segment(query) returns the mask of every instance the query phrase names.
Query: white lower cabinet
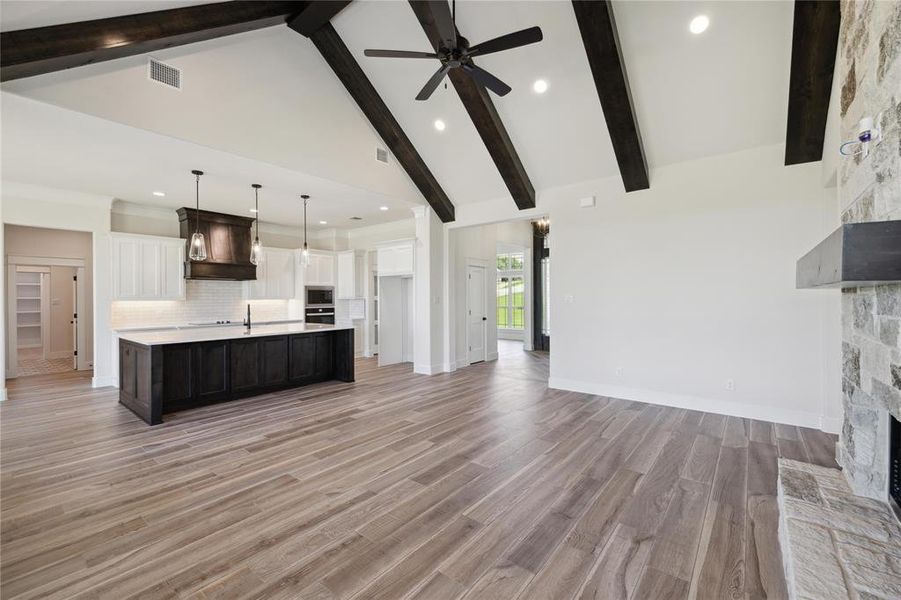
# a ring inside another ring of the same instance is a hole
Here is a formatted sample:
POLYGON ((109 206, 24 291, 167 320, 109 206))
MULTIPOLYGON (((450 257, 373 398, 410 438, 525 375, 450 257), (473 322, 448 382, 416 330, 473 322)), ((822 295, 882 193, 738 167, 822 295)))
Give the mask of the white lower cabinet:
POLYGON ((291 299, 295 297, 295 285, 294 254, 292 250, 268 248, 264 248, 261 262, 256 268, 258 278, 254 281, 246 281, 244 295, 246 299, 291 299))
POLYGON ((141 235, 112 233, 111 237, 112 269, 112 300, 183 300, 185 296, 184 269, 185 249, 185 241, 179 238, 170 238, 141 235))

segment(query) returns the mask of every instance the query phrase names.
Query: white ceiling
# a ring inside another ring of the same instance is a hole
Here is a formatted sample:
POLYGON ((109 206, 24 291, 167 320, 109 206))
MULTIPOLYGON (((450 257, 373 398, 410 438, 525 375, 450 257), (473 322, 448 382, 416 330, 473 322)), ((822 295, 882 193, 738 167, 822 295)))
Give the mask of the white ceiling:
POLYGON ((301 193, 309 194, 308 217, 311 229, 352 228, 410 218, 414 204, 269 164, 46 104, 4 92, 1 96, 3 119, 0 140, 3 149, 2 175, 4 179, 110 196, 133 203, 174 209, 195 204, 195 182, 190 170, 199 169, 205 173, 201 180, 201 208, 250 217, 254 201, 251 183, 260 183, 260 221, 296 226, 302 223, 301 193), (154 190, 166 193, 164 197, 153 196, 154 190), (360 216, 362 221, 350 221, 349 216, 360 216), (327 220, 327 226, 320 226, 319 220, 327 220), (380 210, 381 206, 389 206, 388 212, 380 210))
MULTIPOLYGON (((184 70, 185 88, 178 93, 146 80, 146 57, 134 57, 2 84, 7 91, 220 151, 222 162, 207 169, 226 173, 228 154, 292 171, 296 176, 329 180, 364 192, 350 210, 371 207, 371 194, 407 206, 424 200, 396 163, 386 166, 372 160, 379 138, 310 41, 284 27, 276 27, 154 53, 156 57, 184 70)), ((792 21, 791 2, 619 2, 613 5, 648 164, 653 167, 783 141, 786 117, 792 21), (701 13, 710 16, 710 29, 698 37, 688 32, 689 19, 701 13)), ((472 43, 537 24, 546 38, 539 44, 484 57, 477 62, 514 87, 506 98, 491 96, 536 190, 617 174, 617 167, 571 5, 562 1, 458 1, 457 25, 472 43), (550 87, 545 95, 534 95, 530 85, 537 78, 546 78, 550 87)), ((438 64, 431 61, 365 58, 361 53, 366 47, 428 50, 428 41, 406 2, 356 0, 333 20, 333 24, 453 202, 459 204, 507 196, 506 188, 452 86, 440 88, 427 103, 412 100, 438 64), (448 124, 440 134, 432 125, 437 117, 448 124)), ((0 18, 4 30, 165 8, 194 2, 35 2, 3 2, 0 18)), ((143 165, 152 180, 181 181, 182 173, 164 173, 175 166, 161 162, 143 165)), ((97 191, 112 186, 106 169, 98 169, 90 183, 86 174, 76 181, 97 191)), ((18 149, 5 145, 4 163, 17 159, 23 172, 29 157, 11 157, 18 149)), ((3 106, 3 129, 14 111, 3 106)), ((106 141, 128 152, 117 139, 106 141)))

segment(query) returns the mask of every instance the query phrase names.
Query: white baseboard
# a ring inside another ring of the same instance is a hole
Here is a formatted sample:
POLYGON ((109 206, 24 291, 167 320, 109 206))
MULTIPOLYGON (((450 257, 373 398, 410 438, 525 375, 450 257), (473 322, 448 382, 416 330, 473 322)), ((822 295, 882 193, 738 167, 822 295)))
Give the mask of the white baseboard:
POLYGON ((414 373, 428 375, 432 375, 444 372, 441 363, 430 365, 418 365, 414 363, 414 373))
POLYGON ((118 387, 118 382, 115 376, 93 376, 92 379, 92 388, 107 387, 118 387))
POLYGON ((4 386, 4 388, 0 389, 0 401, 5 401, 7 398, 7 390, 4 386))
POLYGON ((819 414, 776 407, 721 400, 695 396, 671 393, 562 378, 550 377, 547 385, 552 388, 660 405, 706 412, 818 429, 824 426, 823 419, 819 414))
POLYGON ((499 352, 495 351, 494 352, 490 352, 487 354, 486 361, 493 361, 498 359, 498 353, 499 352))

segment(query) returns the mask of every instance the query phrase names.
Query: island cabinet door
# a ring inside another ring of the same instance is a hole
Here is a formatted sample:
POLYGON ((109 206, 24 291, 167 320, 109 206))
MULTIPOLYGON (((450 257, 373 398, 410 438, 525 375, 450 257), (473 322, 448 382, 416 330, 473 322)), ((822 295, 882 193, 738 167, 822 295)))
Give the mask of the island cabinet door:
POLYGON ((261 364, 260 368, 261 384, 264 386, 280 385, 286 383, 288 379, 288 339, 286 335, 281 337, 265 338, 260 339, 260 346, 261 364))
POLYGON ((260 343, 258 339, 231 340, 230 360, 231 389, 233 393, 239 393, 261 387, 261 364, 260 343))
POLYGON ((293 383, 298 383, 313 380, 315 369, 315 340, 316 334, 302 334, 289 337, 289 380, 293 383))
POLYGON ((334 339, 331 333, 314 334, 315 346, 314 378, 320 380, 331 379, 334 368, 334 339))
POLYGON ((191 344, 176 344, 163 347, 163 407, 164 411, 189 403, 194 397, 194 352, 191 344))
POLYGON ((195 397, 199 400, 213 400, 226 397, 229 392, 228 365, 229 345, 226 340, 194 344, 195 374, 195 397))

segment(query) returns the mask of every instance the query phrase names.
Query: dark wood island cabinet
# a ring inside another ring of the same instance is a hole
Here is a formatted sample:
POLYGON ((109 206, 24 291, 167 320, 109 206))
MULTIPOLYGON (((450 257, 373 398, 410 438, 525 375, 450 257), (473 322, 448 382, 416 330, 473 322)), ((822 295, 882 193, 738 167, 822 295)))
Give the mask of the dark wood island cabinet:
POLYGON ((119 343, 119 374, 120 402, 152 426, 161 423, 163 414, 212 403, 247 397, 285 388, 298 387, 329 380, 354 382, 354 352, 353 329, 326 325, 292 325, 254 327, 250 332, 238 327, 180 331, 142 332, 121 336, 119 343))

